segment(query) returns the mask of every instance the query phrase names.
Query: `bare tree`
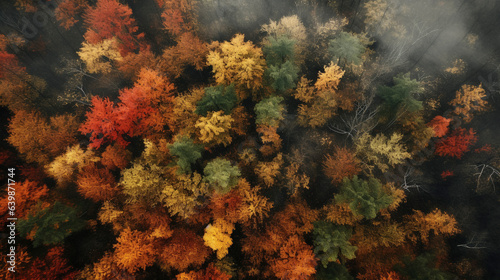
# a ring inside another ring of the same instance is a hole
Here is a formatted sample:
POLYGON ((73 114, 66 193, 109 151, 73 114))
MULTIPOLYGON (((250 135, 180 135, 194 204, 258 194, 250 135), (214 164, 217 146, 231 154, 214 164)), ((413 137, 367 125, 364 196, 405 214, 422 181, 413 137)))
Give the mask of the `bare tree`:
POLYGON ((496 193, 496 189, 495 180, 500 179, 500 170, 488 164, 482 163, 484 164, 471 165, 474 169, 477 172, 472 175, 477 176, 476 183, 476 192, 483 192, 488 190, 488 186, 492 186, 493 193, 496 193))
POLYGON ((457 247, 461 247, 463 248, 477 250, 484 249, 488 248, 483 240, 485 238, 476 238, 476 234, 474 234, 467 242, 467 243, 457 245, 457 247))

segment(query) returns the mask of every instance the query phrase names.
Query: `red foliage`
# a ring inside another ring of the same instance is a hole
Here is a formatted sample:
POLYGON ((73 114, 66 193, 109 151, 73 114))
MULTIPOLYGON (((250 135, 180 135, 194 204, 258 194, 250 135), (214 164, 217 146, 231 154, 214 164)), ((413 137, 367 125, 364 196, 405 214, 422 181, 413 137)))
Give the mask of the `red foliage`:
POLYGON ((61 26, 68 30, 76 23, 79 21, 76 18, 78 14, 80 14, 88 7, 87 0, 64 0, 60 3, 59 3, 55 11, 56 18, 60 23, 61 26))
POLYGON ((136 34, 138 30, 135 20, 131 17, 132 11, 128 6, 122 4, 116 0, 98 0, 96 6, 88 9, 85 15, 85 22, 88 26, 88 29, 84 36, 89 43, 94 44, 101 42, 103 40, 117 37, 121 44, 119 48, 122 56, 124 56, 130 52, 138 49, 140 44, 138 41, 144 37, 143 33, 136 34))
POLYGON ((23 166, 19 168, 21 176, 25 178, 25 180, 36 181, 42 181, 47 175, 42 167, 24 166, 23 166))
POLYGON ((132 155, 129 151, 118 145, 109 145, 106 149, 101 155, 101 162, 106 168, 111 169, 117 169, 115 168, 121 169, 125 168, 128 164, 132 155))
POLYGON ((44 258, 36 258, 33 262, 26 266, 27 269, 17 270, 15 279, 22 280, 39 280, 54 279, 69 280, 76 279, 78 272, 76 271, 72 271, 73 269, 68 263, 63 254, 63 247, 56 247, 49 249, 44 258))
MULTIPOLYGON (((41 185, 35 181, 28 181, 17 182, 15 186, 16 197, 15 214, 18 219, 24 218, 28 212, 31 206, 35 205, 40 199, 47 197, 48 193, 48 189, 45 185, 41 185)), ((7 213, 8 209, 8 197, 6 196, 0 199, 0 214, 7 213)), ((7 192, 4 193, 7 195, 7 192)))
POLYGON ((355 157, 348 149, 344 148, 337 147, 333 156, 329 154, 326 155, 325 160, 323 164, 323 169, 326 175, 331 179, 334 184, 342 182, 344 177, 351 177, 358 174, 361 170, 360 165, 359 167, 360 162, 355 157))
POLYGON ((212 211, 214 219, 223 219, 229 222, 233 223, 238 221, 240 214, 241 210, 240 208, 242 204, 242 198, 237 190, 233 190, 225 195, 218 194, 214 194, 211 199, 211 203, 209 207, 212 211))
POLYGON ((447 177, 454 176, 454 172, 449 170, 445 170, 447 171, 443 171, 441 174, 442 179, 446 180, 447 177))
POLYGON ((26 69, 24 67, 20 67, 16 56, 5 51, 0 51, 0 79, 10 76, 12 72, 16 72, 23 71, 26 69))
POLYGON ((487 144, 483 146, 474 150, 475 153, 478 153, 483 152, 488 153, 492 151, 492 146, 489 144, 487 144))
POLYGON ((442 137, 448 133, 449 129, 449 125, 452 119, 448 119, 441 116, 437 116, 431 120, 428 124, 429 127, 433 128, 435 135, 435 137, 442 137))
POLYGON ((91 102, 91 111, 87 112, 86 116, 87 120, 82 125, 79 130, 84 134, 91 133, 90 142, 91 142, 89 146, 93 148, 99 148, 104 142, 115 141, 124 147, 129 143, 122 138, 123 131, 119 131, 119 123, 118 112, 115 108, 114 103, 107 98, 103 99, 97 96, 93 96, 91 102))
POLYGON ((451 133, 451 135, 444 139, 441 139, 436 145, 435 154, 441 156, 447 156, 454 157, 460 159, 465 152, 469 151, 470 146, 474 144, 477 140, 474 130, 472 128, 468 130, 462 128, 458 128, 451 133))

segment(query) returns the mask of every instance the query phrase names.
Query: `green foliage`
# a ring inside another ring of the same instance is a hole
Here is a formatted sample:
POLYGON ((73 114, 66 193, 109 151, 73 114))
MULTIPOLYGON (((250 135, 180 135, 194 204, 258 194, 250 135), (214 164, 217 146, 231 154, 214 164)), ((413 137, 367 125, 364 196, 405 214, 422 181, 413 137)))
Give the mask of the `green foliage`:
POLYGON ((354 280, 354 279, 349 273, 347 269, 344 265, 333 262, 328 264, 327 268, 319 267, 317 271, 316 278, 318 280, 354 280))
POLYGON ((299 68, 290 61, 286 61, 285 63, 278 65, 272 65, 266 70, 266 74, 271 78, 272 82, 271 86, 278 92, 283 92, 287 90, 295 87, 298 75, 299 68))
POLYGON ((239 177, 241 174, 239 168, 236 166, 232 166, 229 160, 221 158, 216 158, 207 164, 204 170, 205 179, 211 184, 212 184, 217 192, 223 194, 228 192, 238 183, 239 177))
POLYGON ((366 45, 355 35, 345 32, 341 32, 335 39, 330 40, 328 50, 330 54, 334 59, 339 60, 343 60, 345 63, 350 64, 358 65, 362 62, 361 57, 366 49, 366 45))
POLYGON ((341 253, 345 258, 350 259, 355 258, 355 252, 358 248, 350 244, 349 240, 352 234, 352 228, 334 224, 330 222, 322 221, 317 221, 314 224, 313 236, 314 234, 314 252, 319 258, 325 268, 327 267, 329 262, 336 262, 341 253))
POLYGON ((358 176, 354 176, 352 179, 344 178, 340 191, 335 197, 335 202, 339 204, 342 203, 348 203, 351 210, 355 215, 361 215, 367 219, 371 219, 375 218, 378 212, 382 209, 387 207, 392 203, 393 199, 392 197, 383 191, 382 185, 379 180, 372 177, 367 181, 359 179, 358 176))
POLYGON ((197 103, 197 107, 195 112, 199 115, 207 116, 207 112, 223 111, 226 115, 230 114, 231 110, 234 108, 238 101, 237 97, 235 93, 235 89, 233 84, 227 86, 221 85, 210 87, 205 88, 205 93, 202 99, 197 103))
POLYGON ((409 73, 405 74, 400 74, 393 78, 394 82, 394 86, 390 87, 386 86, 381 86, 378 90, 378 94, 385 102, 385 108, 390 114, 394 114, 398 110, 402 109, 411 112, 420 111, 423 107, 421 101, 416 100, 412 95, 420 93, 424 90, 423 89, 418 81, 411 79, 409 73))
POLYGON ((269 43, 264 46, 263 50, 266 60, 268 66, 278 65, 282 64, 286 61, 294 61, 294 54, 295 40, 290 39, 286 36, 281 36, 275 39, 273 36, 268 36, 269 43))
POLYGON ((263 124, 271 126, 279 126, 279 121, 283 119, 282 113, 284 109, 283 105, 279 104, 284 99, 281 97, 273 96, 275 97, 270 97, 262 100, 256 104, 254 108, 256 115, 256 124, 263 124))
POLYGON ((37 247, 41 245, 53 245, 61 242, 69 235, 80 230, 84 227, 85 223, 77 214, 76 209, 69 207, 58 201, 57 200, 54 204, 44 209, 41 202, 32 208, 26 218, 18 221, 18 229, 21 236, 26 237, 28 236, 33 239, 33 246, 37 247))
POLYGON ((168 146, 171 155, 177 157, 176 163, 179 167, 179 173, 183 173, 185 174, 191 172, 191 164, 195 163, 198 159, 202 157, 203 145, 195 144, 191 138, 184 136, 178 139, 172 144, 168 146))
POLYGON ((448 273, 442 271, 436 268, 433 263, 434 261, 434 255, 426 253, 417 257, 413 260, 407 256, 402 259, 404 266, 396 266, 395 271, 405 276, 405 279, 414 280, 445 280, 452 279, 455 277, 448 273))

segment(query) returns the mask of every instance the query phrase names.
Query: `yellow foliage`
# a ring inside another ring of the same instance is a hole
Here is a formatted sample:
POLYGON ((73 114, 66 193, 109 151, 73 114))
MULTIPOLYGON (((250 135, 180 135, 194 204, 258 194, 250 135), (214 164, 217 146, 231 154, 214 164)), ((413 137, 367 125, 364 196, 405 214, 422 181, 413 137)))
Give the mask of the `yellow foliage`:
POLYGON ((46 170, 48 174, 57 180, 58 184, 63 185, 71 180, 73 175, 76 170, 80 171, 84 167, 89 164, 94 162, 98 162, 100 159, 99 157, 95 156, 93 150, 82 150, 78 144, 72 147, 68 147, 66 153, 56 158, 53 162, 46 166, 46 170))
POLYGON ((204 95, 204 89, 202 88, 191 89, 188 93, 183 93, 175 97, 174 102, 174 106, 173 113, 175 121, 174 120, 175 126, 174 131, 179 134, 190 135, 195 135, 195 128, 194 126, 199 116, 195 113, 196 109, 196 104, 204 95))
POLYGON ((323 207, 322 211, 326 212, 326 220, 333 223, 341 225, 348 225, 353 226, 364 217, 360 216, 355 216, 350 209, 349 204, 345 203, 341 204, 329 204, 323 207))
POLYGON ((461 89, 456 92, 456 97, 449 104, 455 106, 454 113, 457 115, 462 116, 463 120, 467 123, 471 121, 473 117, 474 113, 482 112, 487 110, 487 101, 482 98, 486 97, 485 91, 480 83, 480 86, 463 85, 461 89))
MULTIPOLYGON (((265 62, 261 48, 256 47, 250 42, 245 42, 243 34, 236 34, 229 43, 226 41, 219 44, 216 50, 210 51, 207 57, 207 65, 212 66, 215 77, 217 83, 228 85, 233 83, 238 87, 254 90, 262 87, 262 79, 265 68, 265 62)), ((243 92, 237 91, 241 100, 247 98, 243 92)))
MULTIPOLYGON (((264 218, 268 216, 270 210, 273 206, 273 203, 268 200, 265 196, 259 195, 260 187, 256 186, 252 188, 249 183, 244 179, 240 179, 240 180, 236 188, 243 199, 243 204, 244 206, 240 208, 245 212, 240 215, 243 219, 243 223, 244 222, 251 220, 255 222, 262 222, 264 218)), ((254 222, 253 225, 257 225, 254 222)))
POLYGON ((234 229, 234 225, 218 218, 212 225, 209 224, 205 229, 205 233, 203 237, 204 241, 205 241, 205 245, 211 248, 217 252, 217 258, 221 259, 228 254, 228 249, 232 244, 231 234, 234 229))
POLYGON ((203 196, 208 194, 208 184, 203 179, 201 175, 195 172, 191 175, 178 175, 175 181, 166 183, 161 193, 161 201, 168 209, 172 216, 177 215, 185 219, 196 213, 196 208, 202 204, 197 197, 203 196))
POLYGON ((107 39, 97 44, 91 44, 83 41, 82 48, 76 53, 80 56, 81 60, 85 62, 87 69, 90 73, 100 73, 105 74, 110 72, 113 66, 111 61, 118 61, 123 60, 117 47, 118 44, 116 38, 107 39))
POLYGON ((232 122, 234 121, 232 117, 228 115, 224 115, 223 111, 212 112, 212 113, 206 117, 200 117, 194 126, 199 130, 200 135, 199 140, 210 145, 214 145, 223 144, 225 147, 231 143, 232 139, 230 135, 230 131, 232 122))
POLYGON ((411 156, 406 150, 406 148, 400 142, 403 136, 398 133, 393 133, 389 139, 381 133, 373 137, 367 133, 365 133, 355 140, 356 154, 362 161, 371 173, 374 164, 376 166, 383 172, 387 171, 389 166, 393 167, 397 164, 399 164, 411 156))
POLYGON ((327 66, 325 66, 324 71, 319 73, 318 78, 315 84, 315 88, 319 91, 327 91, 333 93, 337 90, 341 79, 346 71, 340 69, 342 68, 332 62, 327 66))
POLYGON ((280 153, 270 162, 259 162, 255 168, 255 172, 257 175, 264 183, 267 187, 274 185, 276 178, 280 173, 280 169, 283 163, 282 154, 280 153))
POLYGON ((442 212, 438 209, 434 209, 430 214, 425 214, 418 210, 414 210, 413 214, 405 217, 407 221, 405 225, 407 236, 411 241, 416 242, 418 239, 417 232, 419 234, 420 238, 425 245, 429 242, 429 235, 432 229, 434 235, 450 236, 460 232, 457 222, 453 216, 442 212))

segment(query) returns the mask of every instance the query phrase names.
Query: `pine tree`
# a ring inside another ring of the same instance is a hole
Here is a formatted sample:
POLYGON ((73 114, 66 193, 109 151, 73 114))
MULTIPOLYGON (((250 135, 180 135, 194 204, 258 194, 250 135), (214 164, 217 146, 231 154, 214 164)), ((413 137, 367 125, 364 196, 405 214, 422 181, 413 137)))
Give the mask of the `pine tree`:
POLYGON ((196 113, 206 117, 208 112, 224 111, 225 115, 229 115, 237 103, 237 97, 235 93, 234 85, 232 84, 226 87, 223 85, 212 87, 205 88, 205 93, 203 97, 197 104, 196 113))
POLYGON ((238 182, 239 178, 241 174, 239 168, 236 166, 231 165, 230 161, 226 159, 220 158, 216 158, 208 163, 204 169, 205 178, 215 189, 219 193, 223 194, 229 192, 238 182))
POLYGON ((202 157, 203 146, 195 143, 189 138, 185 136, 181 136, 183 137, 178 138, 174 143, 168 146, 170 154, 175 157, 177 157, 176 163, 179 168, 180 173, 191 173, 191 164, 194 164, 198 159, 202 157))
POLYGON ((273 96, 275 97, 270 97, 262 100, 256 104, 254 109, 256 114, 256 124, 263 124, 276 127, 279 126, 279 122, 283 119, 283 115, 284 108, 282 104, 279 103, 283 101, 283 97, 273 96))
POLYGON ((314 223, 313 236, 314 234, 314 252, 319 258, 324 268, 327 268, 329 262, 335 262, 339 259, 341 255, 348 259, 352 259, 355 258, 355 252, 358 248, 350 244, 349 240, 352 233, 352 229, 348 227, 335 225, 332 223, 324 221, 318 221, 314 223))

